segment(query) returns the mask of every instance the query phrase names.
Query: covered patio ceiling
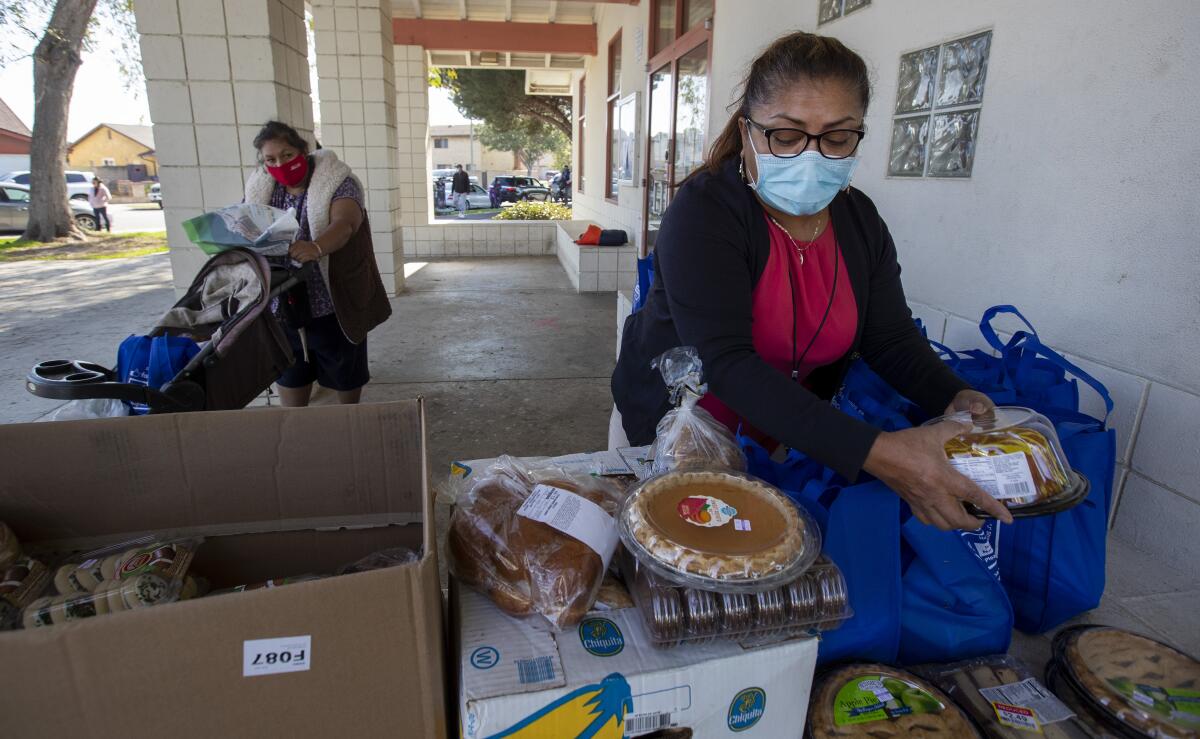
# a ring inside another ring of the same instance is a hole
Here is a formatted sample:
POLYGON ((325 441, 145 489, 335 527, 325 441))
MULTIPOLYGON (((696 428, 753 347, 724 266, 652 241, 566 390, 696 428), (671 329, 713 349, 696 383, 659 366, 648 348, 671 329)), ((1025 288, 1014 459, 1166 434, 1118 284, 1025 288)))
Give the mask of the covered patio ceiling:
POLYGON ((392 0, 395 44, 418 45, 425 49, 428 65, 440 67, 466 68, 575 70, 583 68, 585 57, 597 53, 598 44, 595 20, 596 6, 606 4, 638 4, 638 0, 596 0, 585 2, 570 0, 392 0))

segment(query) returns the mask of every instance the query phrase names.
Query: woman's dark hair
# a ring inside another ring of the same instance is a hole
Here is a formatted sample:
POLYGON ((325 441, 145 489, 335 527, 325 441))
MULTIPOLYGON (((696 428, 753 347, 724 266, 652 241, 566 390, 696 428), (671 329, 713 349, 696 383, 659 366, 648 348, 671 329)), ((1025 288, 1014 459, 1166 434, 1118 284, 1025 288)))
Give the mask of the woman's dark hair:
POLYGON ((303 155, 307 155, 309 151, 309 144, 294 128, 282 122, 273 120, 267 122, 260 130, 253 140, 253 145, 260 153, 261 160, 261 148, 266 142, 274 140, 282 141, 295 148, 303 155))
POLYGON ((755 59, 740 87, 741 94, 734 104, 735 110, 728 123, 712 144, 705 162, 705 169, 716 175, 723 163, 741 154, 740 118, 749 115, 750 108, 768 102, 781 88, 801 80, 816 80, 837 79, 845 82, 857 91, 865 114, 870 100, 870 79, 865 62, 859 55, 834 38, 800 31, 777 39, 755 59))

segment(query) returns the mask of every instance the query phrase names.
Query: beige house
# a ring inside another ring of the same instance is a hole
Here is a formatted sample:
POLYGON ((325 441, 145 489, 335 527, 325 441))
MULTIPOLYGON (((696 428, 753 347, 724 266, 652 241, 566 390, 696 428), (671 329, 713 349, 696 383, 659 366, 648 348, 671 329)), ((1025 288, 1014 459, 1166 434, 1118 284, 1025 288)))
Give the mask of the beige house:
MULTIPOLYGON (((451 169, 460 162, 468 172, 475 175, 483 174, 488 178, 502 174, 526 174, 525 163, 512 152, 498 151, 486 147, 477 139, 477 127, 473 124, 455 124, 451 125, 429 125, 429 135, 433 169, 451 169)), ((540 177, 546 169, 553 169, 553 156, 548 154, 542 156, 533 166, 533 176, 540 177)))

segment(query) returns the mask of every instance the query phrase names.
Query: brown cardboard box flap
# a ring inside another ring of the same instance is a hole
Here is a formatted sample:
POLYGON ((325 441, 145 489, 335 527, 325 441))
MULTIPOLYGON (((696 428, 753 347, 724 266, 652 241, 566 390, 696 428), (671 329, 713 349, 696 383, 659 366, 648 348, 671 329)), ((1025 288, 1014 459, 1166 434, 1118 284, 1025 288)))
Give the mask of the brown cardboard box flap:
POLYGON ((221 531, 278 530, 304 519, 323 520, 323 525, 367 515, 386 521, 389 514, 402 514, 399 523, 423 511, 424 457, 420 444, 423 420, 420 401, 359 406, 350 414, 337 407, 180 414, 67 422, 0 426, 0 444, 7 462, 0 483, 0 516, 11 522, 20 540, 27 542, 63 541, 148 531, 210 530, 221 531))

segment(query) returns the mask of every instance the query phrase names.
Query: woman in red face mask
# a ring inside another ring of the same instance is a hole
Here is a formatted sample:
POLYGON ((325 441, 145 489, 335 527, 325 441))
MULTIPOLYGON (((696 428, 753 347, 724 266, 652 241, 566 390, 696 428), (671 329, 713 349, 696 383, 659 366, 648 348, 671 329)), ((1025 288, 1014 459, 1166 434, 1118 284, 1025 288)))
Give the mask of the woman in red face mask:
POLYGON ((315 270, 307 283, 276 300, 271 309, 281 315, 297 361, 277 381, 283 406, 307 406, 314 381, 336 392, 341 403, 358 403, 363 386, 369 381, 366 334, 390 315, 391 309, 375 260, 362 187, 346 165, 327 149, 309 153, 308 143, 290 125, 270 120, 253 140, 264 167, 252 173, 246 182, 245 201, 294 210, 301 227, 297 240, 290 246, 290 258, 280 257, 279 262, 316 262, 315 270))

